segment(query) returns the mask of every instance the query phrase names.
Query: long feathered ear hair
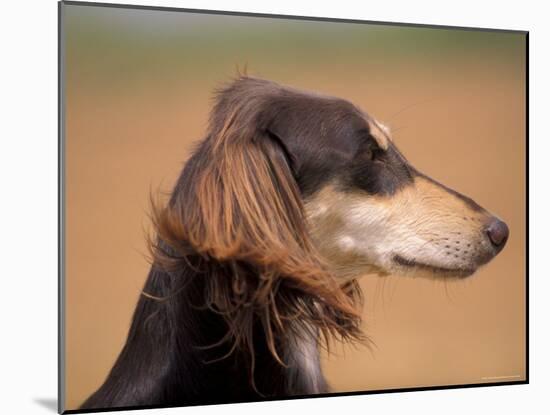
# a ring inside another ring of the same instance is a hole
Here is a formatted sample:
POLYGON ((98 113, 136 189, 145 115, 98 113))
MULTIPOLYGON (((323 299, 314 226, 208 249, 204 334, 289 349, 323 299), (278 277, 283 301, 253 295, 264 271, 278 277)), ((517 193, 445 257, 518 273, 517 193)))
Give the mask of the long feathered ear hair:
POLYGON ((152 246, 156 266, 169 270, 175 270, 190 262, 199 269, 208 270, 208 274, 196 274, 205 280, 205 305, 224 317, 228 327, 224 341, 232 342, 231 352, 237 349, 250 352, 252 359, 254 355, 252 334, 254 325, 262 325, 270 352, 284 366, 278 345, 288 336, 321 335, 327 348, 330 337, 349 340, 362 338, 357 308, 358 292, 356 282, 341 286, 329 272, 310 240, 301 197, 282 144, 262 128, 260 107, 257 98, 239 92, 237 83, 222 91, 211 115, 208 134, 186 166, 167 206, 154 208, 153 217, 158 240, 152 246))

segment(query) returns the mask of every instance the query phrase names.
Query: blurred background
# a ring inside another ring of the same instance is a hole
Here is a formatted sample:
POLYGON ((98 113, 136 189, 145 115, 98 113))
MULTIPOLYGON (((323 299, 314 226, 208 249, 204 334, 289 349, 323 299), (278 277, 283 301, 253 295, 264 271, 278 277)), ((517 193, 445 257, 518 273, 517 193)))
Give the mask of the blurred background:
POLYGON ((213 90, 235 77, 237 67, 247 66, 250 75, 346 98, 391 127, 396 144, 420 171, 469 196, 507 222, 512 232, 506 248, 493 262, 468 279, 458 282, 366 276, 360 281, 365 295, 364 329, 375 343, 374 347, 334 345, 332 355, 323 357, 324 371, 335 392, 521 380, 525 378, 525 199, 526 120, 525 105, 525 38, 523 34, 297 20, 65 5, 63 18, 66 40, 65 80, 66 101, 66 407, 73 410, 102 383, 124 343, 132 314, 149 268, 144 234, 150 227, 147 213, 150 190, 169 191, 192 147, 205 131, 213 90))

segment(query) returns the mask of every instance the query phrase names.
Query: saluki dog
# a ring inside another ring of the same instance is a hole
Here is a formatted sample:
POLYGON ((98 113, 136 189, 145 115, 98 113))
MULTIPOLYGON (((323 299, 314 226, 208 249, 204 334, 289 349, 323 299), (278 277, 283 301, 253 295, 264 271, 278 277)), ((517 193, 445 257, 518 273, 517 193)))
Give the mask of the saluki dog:
POLYGON ((206 134, 185 165, 167 203, 153 202, 152 213, 155 234, 150 239, 152 266, 136 308, 125 345, 103 385, 82 405, 82 409, 139 406, 166 406, 251 401, 261 399, 325 393, 330 390, 320 368, 319 350, 332 338, 344 341, 367 341, 360 328, 360 296, 357 279, 364 274, 425 276, 449 279, 467 278, 502 250, 509 235, 508 226, 467 197, 439 183, 416 170, 398 150, 385 126, 346 100, 305 91, 246 76, 241 76, 218 91, 206 134))

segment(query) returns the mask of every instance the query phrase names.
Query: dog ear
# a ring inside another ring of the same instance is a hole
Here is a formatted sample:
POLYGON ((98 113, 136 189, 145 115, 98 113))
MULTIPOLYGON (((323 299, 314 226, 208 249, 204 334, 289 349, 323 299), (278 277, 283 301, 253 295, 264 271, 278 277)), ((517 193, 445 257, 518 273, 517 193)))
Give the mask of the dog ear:
POLYGON ((345 339, 361 337, 359 326, 359 315, 356 308, 357 290, 350 286, 342 287, 328 271, 310 240, 300 193, 292 172, 292 157, 278 138, 266 131, 257 130, 245 111, 236 110, 227 116, 222 125, 210 129, 209 135, 186 165, 168 206, 156 210, 153 216, 159 241, 154 250, 156 263, 169 268, 180 268, 192 257, 201 258, 201 265, 208 270, 206 303, 224 316, 229 328, 228 337, 233 340, 235 346, 251 347, 252 331, 255 320, 262 323, 271 352, 278 359, 274 336, 291 335, 293 330, 299 335, 316 326, 327 340, 331 334, 345 339))

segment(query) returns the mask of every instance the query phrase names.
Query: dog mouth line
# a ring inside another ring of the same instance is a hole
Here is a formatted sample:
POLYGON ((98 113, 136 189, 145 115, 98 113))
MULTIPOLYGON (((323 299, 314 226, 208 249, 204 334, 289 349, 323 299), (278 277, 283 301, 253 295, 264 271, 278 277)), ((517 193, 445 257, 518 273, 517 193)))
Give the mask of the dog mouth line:
POLYGON ((408 259, 396 253, 393 257, 393 261, 398 264, 405 267, 411 268, 415 268, 424 270, 429 271, 433 273, 440 274, 444 274, 451 275, 459 277, 466 277, 471 275, 477 270, 474 268, 451 268, 431 265, 420 262, 413 259, 408 259))

